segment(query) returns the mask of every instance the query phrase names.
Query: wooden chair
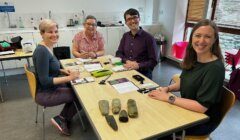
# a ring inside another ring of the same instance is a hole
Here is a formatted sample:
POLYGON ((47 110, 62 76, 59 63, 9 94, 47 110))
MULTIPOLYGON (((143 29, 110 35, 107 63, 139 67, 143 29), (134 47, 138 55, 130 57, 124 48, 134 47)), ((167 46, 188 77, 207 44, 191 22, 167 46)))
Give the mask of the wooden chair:
MULTIPOLYGON (((235 95, 232 91, 228 89, 224 86, 223 86, 221 91, 222 93, 222 98, 220 104, 220 106, 219 106, 221 109, 221 121, 223 120, 227 113, 231 108, 234 105, 235 101, 235 95)), ((209 135, 204 135, 206 136, 186 136, 185 135, 184 140, 207 140, 211 139, 209 135)))
POLYGON ((175 83, 180 81, 180 74, 174 74, 172 78, 169 83, 169 86, 173 81, 175 83))
MULTIPOLYGON (((37 106, 36 107, 36 118, 35 122, 37 125, 38 113, 38 105, 40 105, 36 102, 35 97, 36 97, 37 85, 37 81, 34 73, 30 71, 26 63, 24 66, 24 69, 27 77, 30 91, 32 97, 37 106)), ((43 111, 42 109, 43 115, 43 139, 45 140, 45 110, 47 106, 43 106, 43 111)), ((86 130, 81 116, 79 112, 79 110, 75 102, 74 101, 75 108, 76 106, 77 112, 79 117, 84 131, 86 130)))

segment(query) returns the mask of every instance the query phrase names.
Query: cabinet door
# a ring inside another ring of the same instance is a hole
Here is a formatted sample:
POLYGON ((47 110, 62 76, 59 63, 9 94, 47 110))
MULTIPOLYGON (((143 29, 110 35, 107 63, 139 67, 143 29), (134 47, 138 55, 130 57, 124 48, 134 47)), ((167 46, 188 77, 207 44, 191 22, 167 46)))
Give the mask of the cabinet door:
POLYGON ((39 44, 42 40, 42 35, 41 37, 40 32, 33 32, 33 39, 36 46, 38 45, 36 44, 39 44))
POLYGON ((122 37, 123 32, 122 31, 122 27, 107 27, 107 31, 108 43, 107 43, 108 45, 106 49, 106 54, 109 54, 115 56, 115 54, 118 48, 120 41, 122 37))
POLYGON ((0 34, 0 41, 6 40, 4 41, 9 41, 9 37, 8 34, 0 34))
POLYGON ((161 33, 162 26, 160 25, 146 25, 141 27, 143 28, 143 29, 149 33, 154 36, 155 34, 160 33, 161 33))
POLYGON ((107 55, 107 52, 106 51, 108 47, 108 43, 107 32, 107 28, 102 27, 98 27, 97 30, 97 31, 101 33, 104 39, 104 43, 105 55, 107 55))
POLYGON ((57 44, 58 48, 60 46, 69 46, 70 48, 71 58, 73 58, 73 56, 71 52, 72 50, 72 42, 74 35, 72 30, 64 30, 66 31, 62 30, 64 31, 59 31, 59 40, 57 44))

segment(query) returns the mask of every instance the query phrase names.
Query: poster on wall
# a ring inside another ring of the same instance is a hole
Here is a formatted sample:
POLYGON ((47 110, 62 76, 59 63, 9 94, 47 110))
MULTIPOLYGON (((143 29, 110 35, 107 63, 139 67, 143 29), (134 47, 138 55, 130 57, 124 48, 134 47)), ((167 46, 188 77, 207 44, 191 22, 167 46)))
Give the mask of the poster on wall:
POLYGON ((0 2, 0 12, 15 12, 14 4, 11 2, 0 2))

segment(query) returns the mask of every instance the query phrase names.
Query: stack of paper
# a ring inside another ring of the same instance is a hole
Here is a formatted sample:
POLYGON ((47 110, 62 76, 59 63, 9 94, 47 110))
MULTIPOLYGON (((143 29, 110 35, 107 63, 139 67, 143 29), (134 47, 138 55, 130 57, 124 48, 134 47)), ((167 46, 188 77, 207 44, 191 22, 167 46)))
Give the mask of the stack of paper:
POLYGON ((89 62, 93 60, 93 59, 90 58, 88 59, 76 58, 77 60, 83 63, 85 62, 89 62))
POLYGON ((112 67, 112 70, 115 72, 126 71, 127 69, 123 67, 125 66, 122 65, 118 65, 120 66, 116 66, 112 67))
POLYGON ((124 78, 119 78, 121 79, 117 79, 109 81, 108 81, 110 85, 111 85, 121 94, 133 91, 137 91, 139 88, 130 81, 128 79, 124 78))
POLYGON ((95 71, 98 70, 102 70, 103 68, 100 62, 85 62, 84 64, 84 68, 89 72, 95 71))

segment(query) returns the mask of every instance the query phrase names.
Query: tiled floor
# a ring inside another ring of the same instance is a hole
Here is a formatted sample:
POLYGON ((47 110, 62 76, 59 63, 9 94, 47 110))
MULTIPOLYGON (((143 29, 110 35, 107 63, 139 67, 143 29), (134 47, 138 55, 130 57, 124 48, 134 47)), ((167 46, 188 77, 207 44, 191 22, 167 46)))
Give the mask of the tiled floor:
MULTIPOLYGON (((0 140, 42 140, 42 113, 40 109, 38 118, 39 122, 37 125, 34 123, 35 119, 35 112, 36 107, 31 97, 29 92, 28 85, 25 75, 18 75, 14 76, 9 76, 8 79, 9 85, 1 84, 4 97, 6 101, 2 103, 0 101, 0 140)), ((77 117, 74 118, 72 125, 72 136, 68 137, 60 135, 58 131, 50 124, 50 118, 58 114, 62 108, 62 106, 47 108, 46 113, 46 140, 80 140, 93 140, 97 138, 86 117, 82 114, 88 130, 84 132, 77 117)), ((215 140, 239 140, 240 138, 239 131, 240 133, 240 104, 238 100, 232 109, 229 113, 225 118, 220 126, 215 130, 211 136, 215 140)), ((173 74, 182 72, 181 70, 170 64, 165 61, 155 67, 154 73, 153 80, 159 84, 163 86, 168 85, 169 81, 173 74)))

